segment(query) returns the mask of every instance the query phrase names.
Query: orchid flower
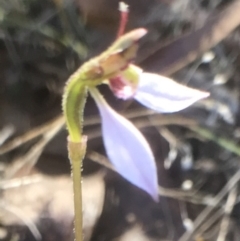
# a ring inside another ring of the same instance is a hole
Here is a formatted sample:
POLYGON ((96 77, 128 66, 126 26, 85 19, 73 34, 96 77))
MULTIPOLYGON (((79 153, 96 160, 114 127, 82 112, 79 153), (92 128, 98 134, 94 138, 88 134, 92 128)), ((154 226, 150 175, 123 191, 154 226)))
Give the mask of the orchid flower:
MULTIPOLYGON (((158 199, 158 191, 157 172, 155 162, 151 150, 144 137, 136 127, 123 117, 115 112, 106 102, 96 90, 92 90, 91 93, 99 109, 102 121, 102 128, 104 144, 106 149, 107 155, 119 174, 135 185, 144 190, 152 196, 156 202, 158 199)), ((198 100, 208 97, 209 93, 184 86, 176 82, 169 78, 159 75, 151 73, 145 73, 139 68, 130 64, 127 69, 121 72, 116 76, 104 82, 109 84, 110 88, 117 97, 124 99, 134 98, 147 107, 160 113, 175 112, 186 108, 198 100)))
MULTIPOLYGON (((133 124, 113 110, 99 93, 96 87, 104 83, 109 85, 114 94, 118 97, 123 99, 134 98, 147 107, 159 112, 172 112, 182 110, 197 101, 208 96, 208 93, 189 88, 181 85, 168 78, 155 74, 145 73, 139 68, 131 64, 135 57, 138 49, 138 40, 146 34, 147 30, 141 28, 132 31, 120 37, 104 52, 98 56, 84 63, 67 81, 62 100, 62 106, 68 132, 68 152, 72 170, 72 174, 74 198, 74 219, 75 237, 76 241, 83 241, 82 222, 82 210, 81 169, 82 161, 85 155, 87 146, 87 138, 83 133, 83 116, 87 94, 89 91, 96 102, 102 119, 102 125, 103 139, 107 154, 116 171, 130 182, 148 193, 156 201, 158 201, 158 182, 156 165, 153 154, 150 147, 142 134, 133 124)), ((124 27, 120 27, 119 35, 122 34, 124 27)))
MULTIPOLYGON (((119 38, 109 49, 99 56, 87 62, 76 71, 70 78, 66 87, 63 102, 63 108, 66 120, 70 138, 69 143, 81 143, 82 137, 82 115, 88 90, 94 99, 100 112, 102 123, 103 140, 108 157, 118 173, 130 182, 150 194, 156 202, 158 199, 158 186, 157 169, 151 149, 141 132, 130 122, 111 108, 95 88, 102 83, 108 84, 113 93, 119 98, 125 99, 134 98, 142 104, 160 113, 173 112, 179 111, 186 108, 195 102, 208 96, 209 93, 201 91, 181 85, 171 79, 152 73, 145 73, 142 69, 130 63, 135 57, 138 46, 137 41, 147 33, 146 29, 137 29, 119 38)), ((81 155, 77 151, 77 147, 74 146, 69 149, 72 153, 73 159, 81 155)))
MULTIPOLYGON (((106 102, 96 90, 92 90, 91 93, 99 109, 102 121, 102 125, 103 139, 107 154, 110 160, 119 174, 135 185, 144 190, 152 196, 156 202, 158 199, 158 191, 157 172, 155 162, 150 148, 145 139, 138 129, 126 119, 115 112, 106 102)), ((116 97, 126 100, 132 97, 145 106, 160 113, 170 113, 182 110, 199 100, 207 97, 210 93, 187 87, 176 82, 169 78, 153 73, 146 73, 138 67, 129 63, 117 74, 104 81, 110 88, 116 97)))

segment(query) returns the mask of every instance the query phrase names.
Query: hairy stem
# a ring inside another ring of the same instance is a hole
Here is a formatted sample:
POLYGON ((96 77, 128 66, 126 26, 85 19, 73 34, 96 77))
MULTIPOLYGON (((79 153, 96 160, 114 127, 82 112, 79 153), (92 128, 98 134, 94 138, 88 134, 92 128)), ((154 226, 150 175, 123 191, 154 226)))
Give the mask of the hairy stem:
POLYGON ((74 197, 74 212, 75 214, 74 218, 75 240, 78 241, 83 241, 82 222, 82 194, 81 175, 81 171, 82 161, 85 155, 86 150, 86 146, 87 140, 86 136, 82 136, 81 142, 78 143, 69 141, 68 139, 68 148, 69 158, 71 162, 72 170, 73 187, 74 197))
POLYGON ((82 129, 83 113, 84 108, 86 100, 87 87, 86 86, 83 81, 82 82, 77 71, 75 74, 71 76, 66 86, 64 93, 62 107, 63 105, 63 112, 66 119, 66 123, 69 134, 70 141, 78 143, 81 142, 82 129))
POLYGON ((87 142, 87 138, 84 136, 82 136, 82 128, 83 114, 86 98, 87 89, 86 84, 82 81, 81 77, 81 72, 77 71, 75 74, 70 77, 68 81, 64 92, 63 101, 63 112, 66 120, 66 124, 68 129, 69 134, 68 141, 68 150, 69 158, 71 163, 72 171, 73 188, 74 198, 74 217, 75 239, 77 241, 83 241, 82 222, 82 194, 81 175, 81 171, 82 161, 85 155, 87 142))

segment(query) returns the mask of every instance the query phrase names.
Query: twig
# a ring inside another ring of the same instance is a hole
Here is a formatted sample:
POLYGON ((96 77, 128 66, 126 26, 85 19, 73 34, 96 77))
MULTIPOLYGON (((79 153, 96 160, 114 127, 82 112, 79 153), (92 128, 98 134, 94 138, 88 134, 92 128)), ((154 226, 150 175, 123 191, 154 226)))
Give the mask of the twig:
POLYGON ((64 119, 62 115, 61 115, 50 121, 40 126, 35 128, 19 137, 18 137, 6 144, 0 147, 0 155, 4 154, 18 147, 35 138, 47 132, 53 128, 58 126, 60 130, 64 125, 64 119))
POLYGON ((23 167, 27 165, 27 171, 29 171, 36 163, 42 152, 45 147, 49 142, 59 131, 62 127, 62 125, 56 125, 56 126, 44 133, 43 137, 24 155, 14 161, 12 165, 11 164, 6 172, 6 174, 7 178, 11 178, 23 167))
POLYGON ((232 211, 236 201, 237 195, 237 184, 231 191, 229 194, 225 207, 224 214, 224 216, 221 223, 220 228, 219 234, 217 240, 218 241, 225 241, 226 236, 228 232, 229 223, 230 219, 230 215, 232 211))
POLYGON ((201 228, 199 228, 197 235, 197 236, 201 236, 205 232, 218 220, 223 216, 223 212, 224 212, 222 208, 219 209, 214 213, 206 220, 205 221, 202 225, 201 228))
POLYGON ((0 190, 3 190, 13 188, 19 188, 20 186, 33 184, 42 181, 42 179, 40 175, 36 174, 37 175, 26 176, 19 178, 15 178, 8 180, 4 180, 0 181, 0 190))
POLYGON ((15 130, 14 126, 10 125, 8 125, 4 127, 0 132, 0 146, 4 144, 7 139, 13 134, 15 130))
POLYGON ((196 219, 194 222, 194 228, 190 231, 184 233, 179 240, 180 241, 186 241, 190 240, 192 236, 197 230, 204 221, 209 215, 215 207, 215 206, 219 204, 228 192, 239 182, 240 178, 240 171, 239 169, 227 183, 223 188, 215 197, 213 200, 213 206, 210 206, 206 207, 196 219))
POLYGON ((13 214, 21 220, 29 229, 33 235, 34 237, 37 241, 42 240, 41 234, 36 226, 32 221, 33 220, 28 219, 24 213, 18 208, 9 204, 9 203, 0 202, 0 208, 1 208, 13 214))

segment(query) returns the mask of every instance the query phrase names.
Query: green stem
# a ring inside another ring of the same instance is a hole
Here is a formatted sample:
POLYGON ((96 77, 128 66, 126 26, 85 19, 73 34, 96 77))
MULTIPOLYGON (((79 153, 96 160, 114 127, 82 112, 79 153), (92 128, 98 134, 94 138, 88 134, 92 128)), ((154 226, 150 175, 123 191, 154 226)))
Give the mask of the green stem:
POLYGON ((82 136, 81 142, 78 143, 69 141, 68 139, 68 148, 69 158, 71 162, 72 168, 73 189, 74 195, 74 215, 75 213, 74 220, 75 240, 78 241, 83 241, 82 222, 82 198, 81 171, 82 161, 85 155, 86 150, 86 146, 87 140, 86 136, 82 136))
POLYGON ((86 98, 87 89, 86 85, 83 80, 82 82, 80 70, 74 73, 69 79, 66 86, 64 93, 63 100, 63 112, 66 120, 66 124, 68 129, 69 134, 68 141, 68 148, 69 158, 71 162, 72 172, 73 187, 74 199, 74 217, 75 241, 83 241, 82 222, 82 194, 81 175, 81 171, 82 161, 85 155, 87 142, 87 138, 84 136, 82 136, 82 130, 83 112, 85 104, 86 98))
POLYGON ((83 116, 83 112, 86 100, 87 90, 87 88, 83 81, 81 81, 78 71, 73 75, 72 75, 67 83, 64 93, 62 106, 63 104, 63 112, 66 119, 66 124, 68 129, 70 141, 78 143, 81 142, 83 116))

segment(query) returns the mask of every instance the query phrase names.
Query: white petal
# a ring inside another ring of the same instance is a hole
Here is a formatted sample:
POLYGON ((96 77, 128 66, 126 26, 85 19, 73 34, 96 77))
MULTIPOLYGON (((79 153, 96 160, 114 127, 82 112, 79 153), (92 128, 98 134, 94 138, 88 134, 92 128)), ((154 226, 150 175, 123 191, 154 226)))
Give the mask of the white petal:
POLYGON ((138 129, 130 122, 122 116, 115 112, 106 102, 101 96, 96 96, 96 93, 91 92, 91 93, 96 102, 101 114, 102 120, 102 128, 104 143, 108 157, 119 174, 135 185, 149 193, 153 198, 156 202, 158 199, 158 192, 157 171, 156 166, 153 155, 148 143, 138 129))
POLYGON ((140 76, 139 86, 134 97, 135 99, 147 107, 161 113, 167 113, 176 112, 184 109, 191 105, 195 102, 201 99, 208 97, 209 93, 202 91, 197 90, 180 84, 166 77, 160 75, 148 73, 142 73, 140 76))

